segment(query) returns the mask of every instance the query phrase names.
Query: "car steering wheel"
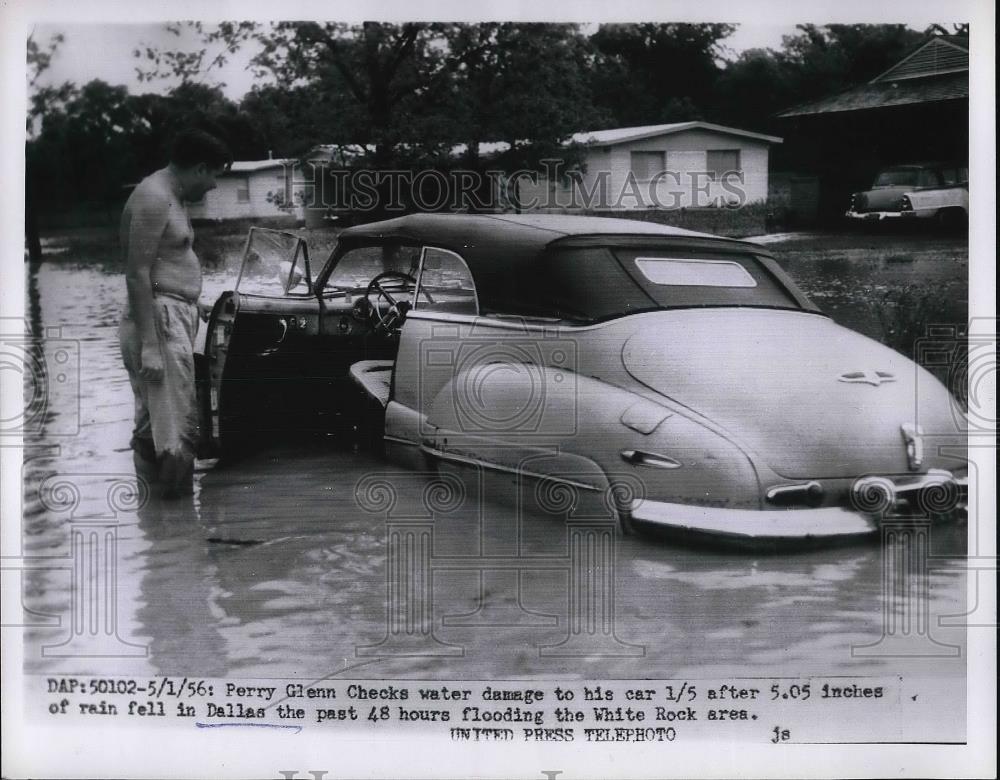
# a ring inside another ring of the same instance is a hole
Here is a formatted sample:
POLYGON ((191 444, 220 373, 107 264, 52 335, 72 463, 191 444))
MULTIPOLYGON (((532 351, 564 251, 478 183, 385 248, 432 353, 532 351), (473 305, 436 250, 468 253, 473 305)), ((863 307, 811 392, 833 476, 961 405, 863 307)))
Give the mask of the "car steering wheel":
POLYGON ((370 318, 376 333, 384 335, 388 335, 401 324, 412 305, 407 301, 397 301, 395 297, 386 290, 382 282, 388 279, 395 279, 416 287, 416 279, 408 273, 390 270, 381 273, 374 277, 368 285, 364 297, 368 302, 370 318), (384 298, 389 305, 383 316, 379 303, 384 298), (377 293, 375 300, 371 298, 373 291, 377 293))

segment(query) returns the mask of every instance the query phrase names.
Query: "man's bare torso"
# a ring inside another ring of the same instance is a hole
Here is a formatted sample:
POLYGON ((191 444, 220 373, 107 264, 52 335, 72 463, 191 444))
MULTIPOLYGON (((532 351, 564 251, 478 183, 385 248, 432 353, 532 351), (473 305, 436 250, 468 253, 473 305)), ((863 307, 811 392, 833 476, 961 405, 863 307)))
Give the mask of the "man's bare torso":
POLYGON ((153 204, 166 210, 166 223, 159 240, 155 260, 149 273, 153 293, 168 293, 196 301, 201 291, 202 284, 201 267, 192 247, 194 235, 186 209, 181 199, 171 188, 171 178, 167 169, 162 169, 145 178, 136 188, 126 203, 121 220, 120 237, 124 258, 128 257, 132 211, 137 203, 153 204))

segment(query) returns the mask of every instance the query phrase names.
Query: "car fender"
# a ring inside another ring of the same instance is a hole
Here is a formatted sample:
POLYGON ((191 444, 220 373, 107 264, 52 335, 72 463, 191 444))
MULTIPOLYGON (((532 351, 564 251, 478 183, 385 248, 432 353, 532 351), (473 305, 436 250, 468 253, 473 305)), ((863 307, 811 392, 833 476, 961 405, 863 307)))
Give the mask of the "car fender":
POLYGON ((488 468, 590 484, 598 491, 614 486, 661 500, 717 506, 759 507, 762 495, 752 459, 736 443, 692 419, 662 399, 654 400, 602 380, 547 366, 522 365, 477 376, 461 370, 443 387, 429 407, 422 440, 426 453, 441 458, 466 459, 488 468))
POLYGON ((959 186, 952 187, 916 190, 905 193, 914 211, 920 212, 929 211, 935 212, 945 208, 960 208, 967 212, 969 200, 967 187, 959 186))

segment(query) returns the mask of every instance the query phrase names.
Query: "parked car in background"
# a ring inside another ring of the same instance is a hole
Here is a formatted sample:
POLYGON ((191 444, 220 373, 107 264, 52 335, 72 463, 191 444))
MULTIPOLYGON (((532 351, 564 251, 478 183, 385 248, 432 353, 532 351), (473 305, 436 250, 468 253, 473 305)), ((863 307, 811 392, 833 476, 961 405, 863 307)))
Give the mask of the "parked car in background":
POLYGON ((923 163, 893 166, 880 171, 870 190, 853 194, 846 216, 851 219, 872 222, 888 220, 908 220, 933 221, 944 227, 959 227, 967 224, 969 196, 968 189, 968 168, 966 163, 923 163))
POLYGON ((966 441, 947 389, 929 373, 890 348, 838 325, 815 306, 759 245, 644 222, 578 216, 416 215, 345 229, 322 270, 313 279, 304 241, 292 234, 253 229, 243 265, 259 271, 254 292, 240 288, 220 295, 210 318, 204 356, 200 357, 203 429, 215 454, 239 453, 265 431, 297 428, 352 436, 363 426, 385 457, 420 470, 470 471, 508 485, 512 479, 568 496, 566 507, 581 515, 585 501, 611 508, 622 527, 690 540, 757 546, 826 544, 878 534, 885 518, 954 519, 964 506, 966 441), (273 274, 271 290, 259 283, 273 274))

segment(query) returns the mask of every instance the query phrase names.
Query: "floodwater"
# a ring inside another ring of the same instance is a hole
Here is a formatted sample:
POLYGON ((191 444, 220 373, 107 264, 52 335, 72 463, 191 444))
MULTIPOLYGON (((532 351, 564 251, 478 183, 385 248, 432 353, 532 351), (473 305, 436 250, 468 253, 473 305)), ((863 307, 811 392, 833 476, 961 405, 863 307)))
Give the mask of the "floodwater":
MULTIPOLYGON (((929 539, 932 567, 905 569, 877 542, 844 548, 784 555, 735 554, 683 548, 637 537, 615 539, 611 581, 592 582, 607 608, 587 630, 571 635, 581 576, 593 576, 593 567, 576 568, 573 525, 549 514, 515 512, 515 504, 479 499, 474 477, 451 504, 427 492, 432 480, 339 445, 273 446, 230 465, 201 464, 194 501, 136 507, 129 442, 133 401, 115 335, 125 289, 121 274, 107 268, 45 262, 29 282, 29 312, 50 377, 28 429, 24 470, 23 555, 33 562, 23 577, 26 670, 31 673, 325 678, 628 678, 907 674, 965 681, 965 634, 960 617, 966 610, 965 527, 933 527, 929 539), (426 612, 406 611, 388 563, 388 537, 416 540, 402 551, 426 612), (102 572, 97 581, 73 580, 93 564, 102 572), (382 480, 392 485, 396 504, 387 508, 382 480)), ((851 271, 846 261, 829 263, 808 281, 822 306, 832 302, 846 321, 866 321, 865 304, 836 296, 851 271)), ((903 270, 932 284, 934 275, 953 280, 959 271, 919 260, 903 270)), ((210 274, 205 293, 225 288, 226 278, 210 274)), ((900 274, 899 265, 886 264, 885 274, 900 274)))

